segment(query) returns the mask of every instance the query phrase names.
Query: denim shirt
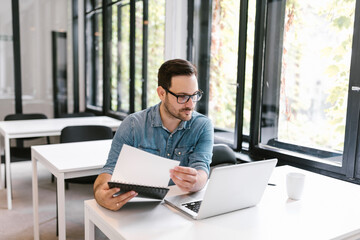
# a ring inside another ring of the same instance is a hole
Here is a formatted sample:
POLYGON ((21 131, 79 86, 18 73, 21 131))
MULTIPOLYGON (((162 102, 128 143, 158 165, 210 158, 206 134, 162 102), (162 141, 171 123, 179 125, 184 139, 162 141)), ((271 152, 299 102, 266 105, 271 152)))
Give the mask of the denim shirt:
POLYGON ((120 125, 113 139, 107 161, 100 173, 107 173, 112 174, 123 144, 126 144, 163 157, 180 161, 180 166, 186 166, 194 168, 198 170, 203 169, 209 176, 209 166, 211 162, 214 133, 212 122, 205 116, 195 111, 192 114, 192 118, 188 121, 181 121, 178 127, 171 133, 163 126, 160 114, 159 104, 139 112, 134 113, 125 118, 120 125))

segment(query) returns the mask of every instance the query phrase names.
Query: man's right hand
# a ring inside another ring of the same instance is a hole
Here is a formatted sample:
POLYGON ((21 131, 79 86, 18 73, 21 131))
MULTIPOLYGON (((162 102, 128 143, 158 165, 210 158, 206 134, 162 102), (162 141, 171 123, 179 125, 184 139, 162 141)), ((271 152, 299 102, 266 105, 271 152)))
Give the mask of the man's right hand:
POLYGON ((111 175, 106 173, 101 173, 97 178, 94 184, 94 196, 98 204, 108 209, 115 211, 119 210, 122 206, 123 206, 130 200, 136 196, 137 196, 137 192, 131 191, 115 196, 114 195, 121 190, 118 188, 109 188, 108 183, 111 179, 111 175))

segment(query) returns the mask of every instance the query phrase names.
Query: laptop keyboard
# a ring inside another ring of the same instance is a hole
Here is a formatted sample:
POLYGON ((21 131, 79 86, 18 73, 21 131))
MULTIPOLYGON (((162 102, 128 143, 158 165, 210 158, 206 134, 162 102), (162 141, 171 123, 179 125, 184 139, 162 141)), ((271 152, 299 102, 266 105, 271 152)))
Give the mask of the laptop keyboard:
POLYGON ((191 202, 183 204, 182 205, 191 210, 197 213, 198 213, 200 206, 202 201, 201 200, 199 201, 191 202))

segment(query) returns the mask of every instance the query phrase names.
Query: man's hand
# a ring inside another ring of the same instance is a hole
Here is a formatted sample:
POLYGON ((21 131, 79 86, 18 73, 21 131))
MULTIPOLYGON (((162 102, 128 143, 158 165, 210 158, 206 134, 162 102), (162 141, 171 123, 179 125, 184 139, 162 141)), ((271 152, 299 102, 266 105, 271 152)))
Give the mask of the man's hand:
POLYGON ((114 188, 110 189, 108 185, 108 180, 109 182, 111 178, 111 174, 103 173, 98 176, 94 184, 94 196, 97 202, 102 206, 106 208, 114 211, 118 210, 130 200, 134 197, 137 196, 137 192, 131 191, 127 192, 114 197, 114 194, 120 191, 120 189, 118 188, 114 188))
POLYGON ((187 167, 176 166, 176 167, 170 170, 170 176, 173 181, 178 187, 184 191, 193 192, 195 192, 201 190, 205 185, 207 181, 208 177, 207 173, 205 171, 201 170, 197 170, 193 168, 187 167))

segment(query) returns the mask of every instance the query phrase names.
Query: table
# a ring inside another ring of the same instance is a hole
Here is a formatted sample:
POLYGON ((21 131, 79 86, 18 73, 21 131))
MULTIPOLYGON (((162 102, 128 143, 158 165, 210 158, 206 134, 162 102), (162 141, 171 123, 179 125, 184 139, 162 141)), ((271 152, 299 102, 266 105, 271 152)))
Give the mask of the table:
MULTIPOLYGON (((98 205, 95 200, 85 200, 85 239, 94 240, 94 227, 97 226, 109 239, 127 239, 131 240, 144 239, 192 239, 196 240, 205 239, 245 239, 249 240, 284 239, 360 239, 360 233, 360 186, 288 166, 276 167, 269 182, 277 186, 268 186, 261 201, 257 206, 202 220, 193 220, 174 209, 164 203, 129 203, 117 212, 110 211, 98 205), (298 201, 289 200, 286 194, 285 177, 287 173, 292 171, 305 173, 306 177, 303 198, 298 201)), ((175 185, 168 193, 172 195, 179 193, 179 189, 175 185)))
POLYGON ((32 151, 32 165, 33 173, 32 178, 33 202, 34 224, 34 239, 39 240, 39 220, 38 205, 39 207, 38 190, 37 161, 39 162, 47 168, 57 179, 58 220, 59 239, 66 239, 66 227, 65 204, 65 179, 93 175, 98 174, 105 163, 110 149, 112 140, 100 140, 96 141, 92 141, 68 143, 33 146, 31 147, 32 151))
MULTIPOLYGON (((68 126, 81 125, 104 125, 110 127, 115 131, 118 127, 122 121, 116 119, 105 116, 98 116, 94 117, 85 117, 67 118, 47 119, 29 120, 7 121, 0 121, 0 153, 2 153, 4 147, 6 170, 7 196, 8 210, 12 209, 11 188, 11 184, 10 153, 10 140, 17 138, 33 137, 52 136, 59 136, 62 129, 68 126)), ((0 166, 0 186, 2 190, 3 184, 1 174, 1 163, 0 166)))

